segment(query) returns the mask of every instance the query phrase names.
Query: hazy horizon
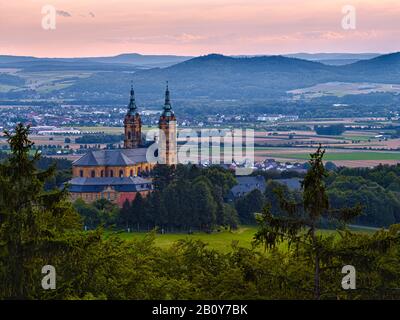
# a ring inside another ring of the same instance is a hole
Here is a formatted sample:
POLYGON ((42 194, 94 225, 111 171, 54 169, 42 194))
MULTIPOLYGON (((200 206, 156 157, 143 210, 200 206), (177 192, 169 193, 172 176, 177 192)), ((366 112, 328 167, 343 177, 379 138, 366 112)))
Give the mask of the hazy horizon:
POLYGON ((0 56, 6 56, 27 57, 56 59, 58 58, 62 59, 85 58, 112 57, 123 55, 137 54, 143 56, 190 56, 194 58, 201 56, 205 56, 215 54, 234 57, 235 56, 275 56, 279 55, 283 56, 305 54, 309 55, 332 54, 356 55, 371 54, 383 55, 395 53, 399 53, 400 51, 384 52, 321 52, 302 52, 298 52, 278 53, 271 54, 273 53, 246 54, 227 54, 219 52, 210 52, 202 54, 196 55, 183 55, 171 53, 151 53, 129 52, 124 52, 118 53, 111 55, 100 55, 76 56, 42 56, 26 54, 27 55, 22 55, 3 53, 0 52, 0 56))

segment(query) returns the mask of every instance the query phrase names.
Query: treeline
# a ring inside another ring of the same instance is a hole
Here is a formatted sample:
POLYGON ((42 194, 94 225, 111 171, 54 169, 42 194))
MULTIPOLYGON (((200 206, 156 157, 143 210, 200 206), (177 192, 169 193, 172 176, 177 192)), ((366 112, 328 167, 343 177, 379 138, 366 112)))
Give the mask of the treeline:
POLYGON ((336 125, 332 125, 320 126, 318 125, 314 127, 315 132, 319 135, 340 135, 346 130, 344 125, 342 124, 334 124, 336 125))
POLYGON ((236 180, 232 172, 219 167, 212 167, 204 169, 196 166, 190 166, 178 165, 174 167, 157 165, 152 172, 155 191, 143 198, 139 193, 132 202, 126 201, 120 210, 111 209, 107 211, 115 213, 110 215, 104 215, 99 208, 104 204, 104 200, 93 204, 86 204, 79 200, 74 204, 76 209, 84 217, 84 224, 90 228, 95 228, 101 224, 109 227, 113 226, 119 229, 134 231, 149 231, 156 227, 162 232, 186 232, 201 231, 210 232, 218 227, 236 228, 239 222, 236 210, 233 206, 225 202, 228 192, 236 184, 236 180))
POLYGON ((256 215, 254 214, 261 212, 263 208, 267 205, 271 207, 271 212, 275 215, 281 216, 284 212, 280 207, 279 200, 276 194, 276 190, 281 190, 287 199, 295 201, 300 201, 301 197, 301 193, 299 191, 295 191, 289 190, 287 186, 275 180, 269 179, 266 184, 266 188, 264 192, 259 191, 261 190, 256 189, 241 197, 235 200, 235 207, 238 213, 241 224, 245 224, 256 225, 256 215))
MULTIPOLYGON (((231 202, 227 202, 227 195, 229 191, 236 183, 234 176, 230 171, 217 167, 202 169, 195 166, 179 166, 175 169, 169 169, 158 166, 154 172, 154 183, 157 190, 145 198, 139 195, 132 203, 126 202, 122 209, 109 207, 107 215, 98 209, 105 204, 101 203, 86 204, 80 200, 75 203, 75 207, 84 218, 85 224, 88 228, 93 229, 101 225, 132 231, 148 231, 156 227, 166 232, 210 231, 220 226, 234 228, 239 224, 256 225, 255 213, 260 212, 265 205, 271 205, 272 214, 282 215, 282 211, 275 193, 277 189, 282 190, 287 198, 298 201, 301 197, 301 190, 289 190, 287 186, 279 183, 279 179, 297 178, 302 180, 305 174, 294 172, 257 171, 253 175, 262 175, 267 181, 265 191, 255 190, 231 202)), ((328 171, 328 175, 325 179, 330 204, 334 208, 338 208, 355 205, 359 203, 363 205, 363 215, 354 219, 354 224, 376 227, 387 227, 400 221, 400 165, 393 166, 381 165, 375 168, 337 168, 328 162, 324 165, 328 171)), ((327 227, 332 227, 321 220, 320 226, 327 227)))
MULTIPOLYGON (((374 168, 336 168, 327 164, 324 165, 330 169, 325 179, 327 191, 330 203, 333 208, 340 208, 346 206, 352 206, 360 203, 363 207, 363 215, 355 218, 354 223, 357 224, 376 227, 386 227, 396 223, 400 223, 400 165, 380 165, 374 168)), ((299 199, 300 195, 299 191, 288 190, 286 186, 280 184, 274 179, 287 178, 296 176, 288 176, 276 173, 266 173, 264 175, 267 181, 266 191, 262 192, 255 190, 235 201, 235 206, 239 216, 241 223, 256 224, 254 213, 259 212, 267 204, 272 205, 272 212, 277 215, 281 214, 276 196, 273 191, 278 188, 284 190, 286 196, 295 199, 299 199)), ((302 174, 296 177, 302 179, 302 174)))
MULTIPOLYGON (((57 188, 72 178, 72 162, 69 160, 61 158, 53 158, 42 156, 35 162, 35 167, 39 170, 46 170, 54 166, 55 172, 53 176, 49 177, 49 179, 45 182, 45 186, 46 190, 57 188)), ((4 152, 0 152, 0 162, 4 161, 9 158, 9 154, 4 152)), ((34 150, 34 145, 32 145, 32 150, 34 150)))
POLYGON ((359 224, 381 227, 386 227, 395 223, 400 223, 400 165, 380 165, 374 168, 341 168, 336 171, 332 171, 326 180, 329 196, 332 206, 337 208, 345 204, 351 205, 358 202, 362 204, 364 208, 364 215, 357 218, 355 222, 359 224))
POLYGON ((123 134, 116 135, 108 134, 86 134, 80 137, 76 138, 75 139, 75 143, 80 144, 110 144, 117 143, 121 142, 124 138, 123 134))
POLYGON ((74 209, 81 215, 82 221, 85 230, 91 229, 95 229, 99 227, 104 227, 108 229, 112 229, 115 225, 117 221, 118 217, 120 213, 118 206, 105 199, 100 199, 90 204, 86 203, 81 199, 77 199, 73 204, 74 209))

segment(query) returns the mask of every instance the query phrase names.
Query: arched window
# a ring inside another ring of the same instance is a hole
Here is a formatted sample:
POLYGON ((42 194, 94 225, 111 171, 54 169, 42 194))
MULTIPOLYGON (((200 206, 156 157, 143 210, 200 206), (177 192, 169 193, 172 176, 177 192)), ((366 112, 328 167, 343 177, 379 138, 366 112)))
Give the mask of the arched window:
POLYGON ((119 170, 119 177, 121 177, 121 179, 124 175, 123 170, 119 170))
POLYGON ((132 178, 133 174, 133 170, 130 170, 130 175, 132 178))
POLYGON ((110 177, 113 177, 114 176, 113 171, 114 170, 110 170, 110 177))
POLYGON ((91 173, 91 177, 94 178, 96 176, 95 171, 96 170, 92 170, 91 173))
POLYGON ((131 139, 131 133, 132 132, 128 131, 128 139, 131 139))
POLYGON ((80 170, 80 177, 83 177, 84 173, 83 170, 80 170))
POLYGON ((137 170, 137 175, 140 176, 141 172, 141 170, 140 166, 137 170))
POLYGON ((101 170, 101 177, 104 177, 104 170, 101 170))

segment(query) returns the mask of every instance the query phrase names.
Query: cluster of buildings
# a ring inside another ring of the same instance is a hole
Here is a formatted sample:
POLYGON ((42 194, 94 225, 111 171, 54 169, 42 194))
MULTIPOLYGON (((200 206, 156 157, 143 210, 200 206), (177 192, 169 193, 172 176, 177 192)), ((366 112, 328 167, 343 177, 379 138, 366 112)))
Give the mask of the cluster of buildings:
POLYGON ((36 127, 31 127, 31 131, 33 134, 42 135, 75 135, 82 134, 80 130, 69 127, 70 128, 66 127, 46 126, 34 126, 36 127))
MULTIPOLYGON (((249 193, 255 190, 259 190, 262 194, 265 192, 267 185, 266 179, 263 176, 260 175, 256 176, 249 176, 237 177, 238 184, 233 187, 230 191, 228 197, 228 201, 233 201, 248 194, 249 193)), ((287 179, 274 179, 274 181, 286 186, 290 191, 299 191, 301 188, 301 178, 289 178, 287 179)))
POLYGON ((277 161, 274 159, 265 159, 265 160, 257 162, 254 165, 255 169, 263 171, 266 171, 273 170, 281 172, 286 171, 292 171, 300 173, 305 173, 307 172, 307 168, 304 163, 295 163, 281 162, 277 161))
MULTIPOLYGON (((20 122, 31 124, 31 128, 37 128, 38 131, 43 131, 42 135, 49 134, 79 134, 87 132, 70 132, 71 128, 82 127, 94 127, 98 126, 113 127, 121 127, 123 124, 123 118, 127 109, 110 105, 70 105, 66 104, 54 105, 44 105, 21 106, 9 105, 1 106, 0 111, 0 129, 12 129, 20 122)), ((155 107, 151 105, 141 111, 141 118, 148 126, 157 126, 161 111, 153 108, 155 107)), ((186 114, 181 116, 179 125, 183 127, 192 126, 201 126, 205 121, 202 116, 186 114)))
MULTIPOLYGON (((21 122, 31 124, 32 129, 36 127, 38 131, 44 131, 43 134, 62 134, 62 131, 71 131, 71 127, 92 127, 96 126, 119 127, 123 126, 123 116, 126 112, 125 108, 110 106, 88 105, 72 105, 62 104, 57 106, 44 104, 36 106, 2 106, 0 109, 0 126, 9 129, 14 128, 17 123, 21 122)), ((161 112, 158 110, 144 110, 141 114, 142 118, 148 124, 155 125, 161 112)), ((82 132, 64 132, 64 134, 79 134, 82 132)))
MULTIPOLYGON (((62 104, 56 105, 53 103, 44 104, 38 105, 5 105, 0 107, 0 128, 13 129, 18 122, 28 123, 31 124, 32 128, 36 127, 45 134, 68 134, 72 127, 92 127, 96 126, 119 127, 123 126, 123 116, 126 112, 125 108, 113 105, 106 105, 62 104)), ((298 119, 298 116, 286 115, 272 115, 261 113, 248 113, 244 114, 240 111, 234 112, 222 112, 214 114, 203 114, 199 113, 193 114, 182 109, 182 113, 179 120, 179 126, 184 127, 217 127, 229 125, 243 125, 247 123, 257 124, 273 123, 281 121, 293 121, 298 119)), ((158 124, 158 120, 161 111, 154 108, 154 104, 149 104, 146 108, 141 110, 141 118, 147 125, 154 126, 158 124)), ((72 131, 71 134, 81 134, 72 131)))
POLYGON ((176 164, 177 151, 176 134, 176 118, 172 109, 168 84, 165 95, 165 101, 158 124, 160 133, 156 140, 149 144, 142 134, 142 120, 136 104, 133 86, 130 95, 130 101, 124 119, 124 146, 120 149, 91 150, 73 163, 73 178, 68 182, 70 195, 73 200, 81 198, 88 203, 100 199, 107 199, 121 206, 126 200, 133 201, 139 192, 144 197, 153 189, 151 179, 146 179, 156 162, 148 162, 149 152, 155 152, 152 156, 160 163, 171 165, 176 164), (152 143, 158 143, 158 147, 153 151, 152 143))
POLYGON ((272 123, 279 121, 296 121, 300 118, 297 116, 279 115, 263 115, 257 117, 257 121, 272 123))

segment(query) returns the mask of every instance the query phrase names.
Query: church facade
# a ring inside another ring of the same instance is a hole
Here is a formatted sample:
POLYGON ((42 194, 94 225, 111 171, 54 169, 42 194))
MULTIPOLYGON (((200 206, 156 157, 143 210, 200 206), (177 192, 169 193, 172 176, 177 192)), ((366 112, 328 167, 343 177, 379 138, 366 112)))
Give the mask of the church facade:
MULTIPOLYGON (((142 123, 135 99, 134 91, 132 86, 127 112, 124 119, 124 149, 98 150, 90 151, 73 163, 73 178, 68 182, 70 196, 73 201, 80 198, 89 203, 101 199, 106 199, 121 206, 126 200, 133 201, 138 193, 145 197, 152 191, 151 171, 157 162, 150 163, 147 159, 148 148, 142 134, 142 123)), ((158 163, 170 165, 176 164, 177 151, 176 132, 176 119, 172 109, 169 89, 167 84, 164 106, 159 121, 158 150, 158 163)))

